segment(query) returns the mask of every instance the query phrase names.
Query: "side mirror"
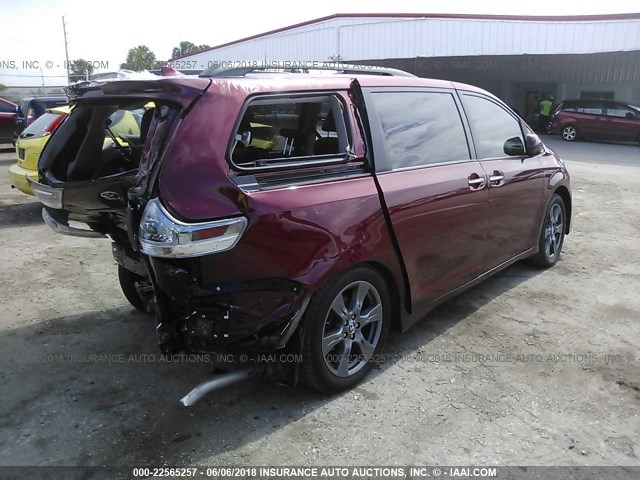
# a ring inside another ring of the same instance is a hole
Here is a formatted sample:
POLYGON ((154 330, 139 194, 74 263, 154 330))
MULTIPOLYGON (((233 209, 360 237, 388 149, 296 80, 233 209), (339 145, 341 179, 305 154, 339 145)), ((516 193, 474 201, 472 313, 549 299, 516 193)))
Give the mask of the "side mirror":
POLYGON ((537 134, 530 133, 525 136, 526 150, 526 154, 532 156, 541 154, 544 150, 544 146, 542 141, 537 134))
POLYGON ((505 154, 509 156, 517 156, 526 154, 525 148, 520 137, 514 137, 507 140, 504 145, 503 149, 505 154))

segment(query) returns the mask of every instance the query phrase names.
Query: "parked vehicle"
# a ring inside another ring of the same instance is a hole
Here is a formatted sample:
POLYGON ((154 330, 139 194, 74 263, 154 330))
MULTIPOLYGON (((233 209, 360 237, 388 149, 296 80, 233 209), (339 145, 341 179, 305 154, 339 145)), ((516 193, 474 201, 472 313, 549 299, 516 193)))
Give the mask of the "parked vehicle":
POLYGON ((22 99, 19 103, 15 119, 13 139, 14 144, 24 129, 30 125, 50 108, 64 106, 69 102, 67 96, 46 96, 44 97, 31 97, 22 99))
POLYGON ((68 106, 64 106, 48 110, 22 132, 15 145, 17 158, 17 162, 9 167, 9 175, 12 186, 27 194, 33 195, 27 179, 28 178, 34 181, 38 181, 37 163, 41 152, 49 137, 66 117, 70 110, 68 106))
POLYGON ((14 127, 17 109, 17 105, 14 103, 0 97, 0 144, 7 143, 12 140, 12 135, 14 127))
MULTIPOLYGON (((52 229, 64 234, 111 238, 124 294, 137 309, 155 311, 159 344, 162 352, 240 352, 255 360, 255 353, 300 353, 303 361, 292 364, 279 355, 265 368, 282 382, 295 383, 299 377, 316 389, 333 391, 351 388, 368 375, 391 327, 404 331, 437 305, 513 263, 526 258, 544 268, 556 264, 569 228, 572 209, 569 174, 563 163, 512 110, 490 93, 469 85, 414 77, 404 72, 353 68, 336 75, 291 74, 244 71, 210 71, 197 78, 114 82, 75 89, 74 110, 48 142, 39 161, 40 178, 31 188, 44 205, 43 216, 52 229), (156 103, 148 129, 140 133, 141 150, 120 149, 106 155, 102 147, 103 122, 117 109, 135 108, 148 101, 156 103), (255 124, 270 126, 283 139, 252 147, 255 124), (69 219, 88 224, 86 230, 69 226, 69 219)), ((188 405, 203 392, 199 390, 184 401, 188 405)))
POLYGON ((570 142, 582 138, 590 138, 612 140, 640 141, 640 107, 610 100, 588 100, 565 100, 557 106, 550 121, 549 133, 561 134, 563 139, 570 142))
MULTIPOLYGON (((62 106, 49 109, 26 128, 16 141, 16 148, 17 162, 9 167, 9 173, 12 186, 29 195, 33 195, 28 179, 38 181, 37 163, 41 153, 50 136, 66 118, 71 110, 68 106, 62 106)), ((120 109, 109 117, 109 127, 103 132, 104 140, 103 149, 109 149, 116 148, 114 142, 118 142, 122 148, 127 148, 127 142, 122 139, 128 135, 139 135, 141 117, 145 110, 141 109, 133 112, 120 109), (123 136, 120 140, 116 137, 123 136)))

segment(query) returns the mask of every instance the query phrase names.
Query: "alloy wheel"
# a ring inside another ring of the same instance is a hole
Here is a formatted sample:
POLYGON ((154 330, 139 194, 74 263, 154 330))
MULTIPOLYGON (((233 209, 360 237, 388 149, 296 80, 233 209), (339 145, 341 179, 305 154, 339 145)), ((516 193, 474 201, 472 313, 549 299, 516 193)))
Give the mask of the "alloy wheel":
POLYGON ((370 283, 366 281, 356 281, 346 286, 334 299, 326 316, 322 336, 322 353, 325 364, 329 371, 339 377, 349 377, 361 370, 370 360, 380 340, 383 327, 383 307, 380 295, 376 288, 370 283))
POLYGON ((564 235, 563 215, 561 206, 557 203, 554 203, 550 209, 545 224, 545 237, 544 241, 545 253, 548 258, 551 259, 555 258, 559 253, 561 249, 564 235))
POLYGON ((562 134, 563 138, 567 141, 574 141, 577 136, 577 130, 572 126, 568 126, 563 129, 562 134))

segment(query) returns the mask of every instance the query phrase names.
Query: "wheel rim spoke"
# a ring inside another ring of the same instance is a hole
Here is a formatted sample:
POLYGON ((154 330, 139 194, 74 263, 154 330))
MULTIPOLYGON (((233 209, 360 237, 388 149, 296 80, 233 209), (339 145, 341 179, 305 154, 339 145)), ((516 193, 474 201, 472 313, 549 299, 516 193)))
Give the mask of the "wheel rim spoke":
POLYGON ((351 302, 350 308, 350 312, 354 314, 358 314, 361 310, 365 299, 369 291, 369 285, 363 282, 358 284, 357 289, 354 289, 354 293, 351 302))
POLYGON ((372 323, 382 321, 382 307, 379 303, 371 308, 365 313, 359 316, 360 328, 361 329, 366 326, 372 323))
POLYGON ((334 300, 331 306, 331 310, 342 319, 346 318, 348 314, 347 306, 344 304, 344 300, 342 294, 339 294, 334 300))
POLYGON ((375 349, 375 346, 364 338, 361 338, 357 343, 363 357, 362 360, 365 362, 369 360, 372 356, 375 349))
POLYGON ((323 354, 325 357, 344 339, 344 335, 342 329, 339 330, 329 334, 324 337, 322 346, 323 354))
POLYGON ((340 356, 337 371, 339 376, 346 377, 349 373, 349 368, 351 348, 351 344, 348 344, 345 342, 343 351, 340 356))

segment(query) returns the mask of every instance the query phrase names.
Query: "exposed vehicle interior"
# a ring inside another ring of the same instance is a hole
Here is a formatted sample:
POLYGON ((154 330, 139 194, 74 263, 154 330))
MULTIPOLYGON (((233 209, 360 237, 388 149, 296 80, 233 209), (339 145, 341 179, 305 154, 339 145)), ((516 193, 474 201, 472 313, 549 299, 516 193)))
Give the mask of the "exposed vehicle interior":
POLYGON ((96 179, 104 176, 138 170, 143 146, 156 110, 154 106, 144 101, 136 104, 116 105, 82 106, 75 108, 60 128, 42 159, 41 167, 47 169, 50 180, 65 181, 76 181, 96 179), (67 158, 66 162, 55 161, 59 158, 67 158))
POLYGON ((243 166, 260 166, 289 161, 293 158, 302 160, 306 157, 334 156, 346 153, 348 144, 344 119, 343 103, 335 96, 322 96, 275 99, 259 99, 252 102, 246 109, 239 124, 234 137, 230 158, 233 164, 243 166))

